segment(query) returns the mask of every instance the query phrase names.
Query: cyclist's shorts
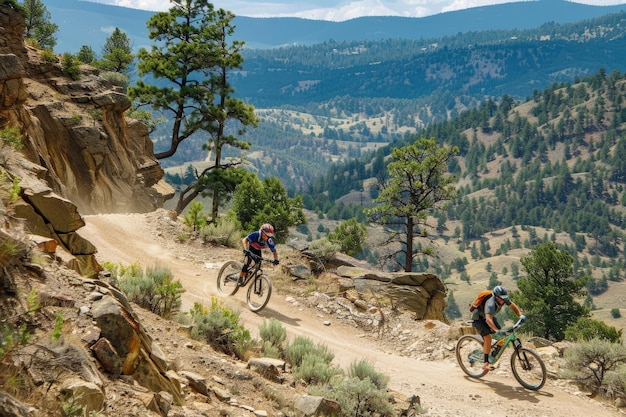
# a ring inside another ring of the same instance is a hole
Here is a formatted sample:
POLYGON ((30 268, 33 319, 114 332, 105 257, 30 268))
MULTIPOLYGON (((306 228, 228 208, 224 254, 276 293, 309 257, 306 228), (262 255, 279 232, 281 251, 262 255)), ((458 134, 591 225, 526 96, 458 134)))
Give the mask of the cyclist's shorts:
MULTIPOLYGON (((494 333, 488 325, 485 318, 482 318, 472 321, 472 325, 482 337, 494 333)), ((496 324, 496 327, 500 328, 501 327, 499 323, 498 322, 496 316, 492 319, 494 320, 494 324, 496 324)))

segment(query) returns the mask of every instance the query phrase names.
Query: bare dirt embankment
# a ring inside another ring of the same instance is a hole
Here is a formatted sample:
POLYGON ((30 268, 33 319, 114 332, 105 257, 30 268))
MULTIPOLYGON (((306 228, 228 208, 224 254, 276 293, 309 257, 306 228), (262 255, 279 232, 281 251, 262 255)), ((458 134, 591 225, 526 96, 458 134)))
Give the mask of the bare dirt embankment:
MULTIPOLYGON (((245 306, 244 291, 223 301, 241 310, 241 322, 254 334, 263 321, 274 317, 282 322, 290 339, 296 335, 305 335, 328 346, 335 354, 336 363, 345 368, 353 361, 366 358, 381 372, 390 377, 389 388, 407 395, 418 394, 428 416, 472 417, 485 415, 515 417, 557 417, 622 416, 621 411, 588 397, 568 383, 551 378, 541 390, 534 392, 523 389, 504 367, 479 380, 466 377, 457 365, 453 355, 453 341, 442 341, 438 335, 420 334, 416 336, 417 323, 390 324, 404 327, 409 337, 401 343, 407 346, 395 346, 337 319, 320 308, 310 307, 296 297, 289 297, 275 290, 267 307, 259 314, 251 313, 245 306), (413 350, 428 350, 429 346, 442 351, 437 360, 426 360, 404 353, 411 344, 413 350)), ((145 266, 156 264, 168 266, 187 290, 183 295, 183 310, 190 308, 194 302, 208 303, 211 296, 218 296, 215 283, 219 266, 226 260, 240 257, 239 250, 180 244, 174 240, 176 229, 166 218, 166 212, 162 210, 153 213, 85 216, 86 226, 78 232, 97 246, 99 262, 109 261, 127 264, 138 262, 145 266)), ((288 248, 280 248, 286 255, 288 248)))

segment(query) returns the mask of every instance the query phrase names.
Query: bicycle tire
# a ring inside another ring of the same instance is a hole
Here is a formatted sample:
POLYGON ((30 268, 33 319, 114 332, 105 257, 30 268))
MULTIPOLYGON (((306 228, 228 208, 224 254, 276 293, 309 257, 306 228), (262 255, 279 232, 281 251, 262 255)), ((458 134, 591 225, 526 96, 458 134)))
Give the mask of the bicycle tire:
POLYGON ((236 261, 232 260, 226 262, 221 268, 218 275, 217 282, 217 288, 219 293, 223 295, 229 296, 233 295, 238 291, 239 287, 238 281, 240 272, 242 268, 242 264, 236 261))
POLYGON ((483 355, 483 340, 480 336, 470 334, 459 337, 455 349, 457 361, 464 373, 473 378, 479 378, 483 376, 488 372, 483 369, 484 362, 483 355))
POLYGON ((249 309, 253 312, 259 312, 266 306, 269 301, 272 291, 272 285, 270 279, 266 275, 262 274, 256 277, 249 286, 247 294, 247 302, 249 309))
POLYGON ((512 372, 516 380, 525 388, 531 390, 539 390, 545 384, 547 377, 547 373, 545 365, 537 352, 529 348, 522 346, 512 353, 510 363, 512 372))

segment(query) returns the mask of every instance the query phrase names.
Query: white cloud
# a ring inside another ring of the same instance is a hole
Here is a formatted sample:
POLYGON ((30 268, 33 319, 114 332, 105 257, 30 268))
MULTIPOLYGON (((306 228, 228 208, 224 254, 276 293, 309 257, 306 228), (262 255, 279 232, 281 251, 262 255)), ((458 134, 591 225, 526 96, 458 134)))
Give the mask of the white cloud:
MULTIPOLYGON (((440 13, 487 5, 511 2, 513 0, 282 0, 259 2, 251 0, 215 0, 211 2, 218 8, 223 8, 230 11, 239 16, 262 17, 287 17, 292 16, 310 19, 323 20, 341 21, 363 16, 389 16, 422 17, 440 13)), ((152 11, 167 11, 171 6, 170 0, 89 0, 96 2, 152 11)), ((611 5, 625 4, 626 0, 576 0, 577 3, 606 6, 611 5)))

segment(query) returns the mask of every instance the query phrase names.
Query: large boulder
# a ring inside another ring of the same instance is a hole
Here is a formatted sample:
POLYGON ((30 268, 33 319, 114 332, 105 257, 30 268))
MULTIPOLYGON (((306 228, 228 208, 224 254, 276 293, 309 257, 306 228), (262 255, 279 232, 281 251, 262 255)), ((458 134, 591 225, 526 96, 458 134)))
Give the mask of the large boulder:
POLYGON ((436 320, 446 323, 447 319, 444 311, 447 306, 447 289, 439 277, 433 274, 400 272, 390 273, 373 269, 367 269, 359 267, 345 266, 340 266, 335 273, 341 277, 351 279, 356 291, 363 294, 372 291, 380 297, 387 297, 398 307, 413 313, 415 318, 421 320, 436 320))

